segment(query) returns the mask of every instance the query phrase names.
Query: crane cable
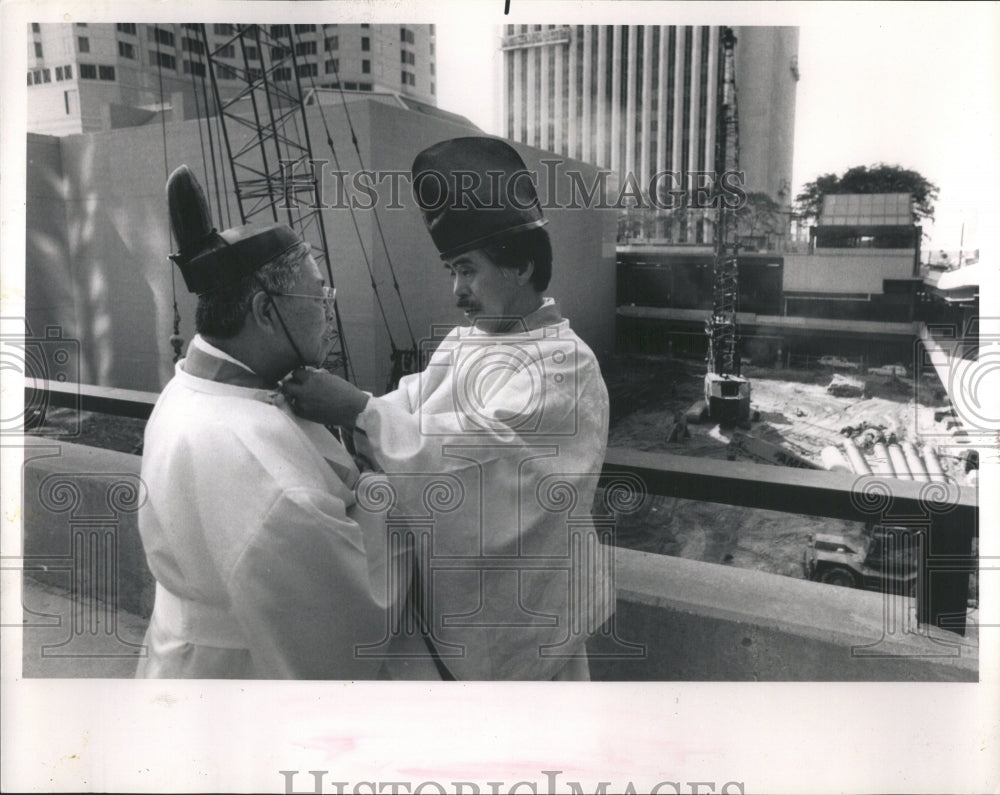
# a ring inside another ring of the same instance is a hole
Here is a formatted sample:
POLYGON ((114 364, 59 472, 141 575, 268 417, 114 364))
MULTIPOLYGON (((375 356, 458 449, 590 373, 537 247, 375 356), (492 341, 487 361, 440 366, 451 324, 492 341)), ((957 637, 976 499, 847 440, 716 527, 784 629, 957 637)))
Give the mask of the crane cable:
MULTIPOLYGON (((348 201, 348 208, 369 277, 371 287, 381 316, 386 329, 394 362, 403 355, 395 341, 382 298, 377 285, 369 253, 366 249, 354 206, 348 201)), ((339 158, 325 113, 317 91, 315 80, 310 73, 310 80, 323 126, 327 144, 331 152, 337 173, 342 173, 339 158)), ((407 317, 407 326, 415 350, 416 345, 407 317)), ((391 267, 391 261, 387 248, 386 255, 391 267)), ((339 75, 335 69, 335 75, 340 86, 339 75)), ((351 126, 352 136, 356 142, 356 137, 351 126)), ((350 118, 348 114, 347 118, 350 126, 350 118)), ((377 210, 374 216, 378 219, 377 210)), ((346 97, 344 99, 346 112, 346 97)), ((394 283, 396 277, 393 271, 394 283)), ((325 35, 326 24, 323 29, 325 35)), ((340 90, 343 96, 342 85, 340 90)), ((405 306, 403 308, 405 317, 405 306)), ((398 282, 396 288, 398 292, 398 282)), ((400 300, 402 306, 402 296, 400 300)))
MULTIPOLYGON (((174 267, 171 263, 170 271, 173 318, 172 333, 169 338, 169 342, 174 351, 172 360, 175 364, 180 359, 184 341, 180 334, 180 323, 181 319, 178 306, 174 267)), ((169 173, 165 116, 165 105, 162 72, 162 66, 159 47, 159 41, 157 41, 156 55, 158 80, 160 99, 160 115, 164 172, 165 183, 169 177, 169 173)), ((171 251, 173 248, 173 232, 168 223, 168 237, 171 251)))
MULTIPOLYGON (((373 213, 378 233, 384 252, 406 325, 412 346, 415 350, 417 345, 414 336, 400 288, 398 280, 377 209, 373 205, 373 213)), ((332 59, 335 77, 345 113, 345 117, 351 133, 351 138, 362 172, 366 171, 364 160, 360 150, 357 137, 349 111, 342 81, 340 80, 337 59, 332 59)), ((317 104, 322 108, 322 104, 317 95, 318 100, 317 104)), ((326 25, 323 25, 324 38, 326 31, 326 25)), ((313 80, 314 96, 316 86, 313 80)))

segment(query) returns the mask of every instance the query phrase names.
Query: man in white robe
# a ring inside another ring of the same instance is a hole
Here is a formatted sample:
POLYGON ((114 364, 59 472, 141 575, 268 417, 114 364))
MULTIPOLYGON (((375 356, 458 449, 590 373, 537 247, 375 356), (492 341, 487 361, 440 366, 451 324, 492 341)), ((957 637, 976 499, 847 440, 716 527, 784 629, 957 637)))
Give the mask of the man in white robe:
POLYGON ((589 679, 585 643, 610 614, 613 600, 605 574, 605 552, 598 542, 589 513, 605 451, 608 427, 608 396, 596 357, 544 293, 551 273, 552 253, 539 204, 521 158, 505 142, 484 137, 446 141, 420 154, 413 165, 414 191, 433 239, 453 279, 453 296, 473 325, 454 329, 438 346, 423 372, 403 378, 395 391, 375 398, 330 374, 312 370, 296 371, 284 387, 298 414, 356 429, 359 450, 368 453, 389 478, 396 495, 395 515, 418 529, 411 532, 415 582, 408 605, 421 632, 407 634, 405 619, 384 647, 388 674, 394 678, 521 679, 589 679))
POLYGON ((145 431, 142 473, 149 497, 138 518, 148 564, 157 581, 154 609, 146 638, 147 655, 140 663, 137 676, 164 678, 276 678, 351 679, 376 677, 378 662, 357 652, 382 637, 385 620, 385 600, 375 597, 366 551, 377 562, 377 551, 368 548, 359 522, 381 520, 357 506, 353 489, 360 476, 353 460, 325 427, 296 417, 275 391, 278 380, 297 365, 322 361, 331 297, 307 246, 287 227, 240 228, 217 234, 199 214, 199 189, 190 174, 177 169, 168 187, 174 229, 182 253, 176 256, 189 289, 199 294, 196 336, 158 400, 145 431))

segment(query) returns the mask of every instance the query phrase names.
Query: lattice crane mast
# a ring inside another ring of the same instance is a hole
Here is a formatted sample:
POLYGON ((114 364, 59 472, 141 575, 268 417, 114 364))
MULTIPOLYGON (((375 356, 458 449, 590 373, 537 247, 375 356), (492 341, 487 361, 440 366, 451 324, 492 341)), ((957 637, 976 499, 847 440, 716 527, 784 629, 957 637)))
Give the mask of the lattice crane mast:
POLYGON ((704 398, 710 419, 729 424, 748 424, 750 417, 750 382, 741 376, 738 350, 739 336, 736 316, 738 309, 738 233, 735 207, 730 206, 731 198, 724 195, 721 188, 723 175, 738 172, 740 163, 738 110, 735 67, 735 50, 736 38, 731 28, 725 27, 721 33, 723 75, 719 91, 721 95, 717 120, 715 163, 716 176, 713 281, 713 301, 712 316, 706 324, 708 339, 707 370, 704 381, 704 398))

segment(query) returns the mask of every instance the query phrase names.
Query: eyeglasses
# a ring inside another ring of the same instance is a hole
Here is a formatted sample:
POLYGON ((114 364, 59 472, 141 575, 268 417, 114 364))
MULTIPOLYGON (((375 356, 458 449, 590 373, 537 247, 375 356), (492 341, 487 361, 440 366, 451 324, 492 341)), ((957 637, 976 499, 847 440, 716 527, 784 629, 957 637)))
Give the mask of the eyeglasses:
POLYGON ((291 297, 315 300, 322 300, 327 302, 331 302, 335 301, 336 295, 336 288, 324 285, 321 289, 322 291, 320 295, 303 294, 282 292, 280 293, 271 293, 272 296, 291 297))

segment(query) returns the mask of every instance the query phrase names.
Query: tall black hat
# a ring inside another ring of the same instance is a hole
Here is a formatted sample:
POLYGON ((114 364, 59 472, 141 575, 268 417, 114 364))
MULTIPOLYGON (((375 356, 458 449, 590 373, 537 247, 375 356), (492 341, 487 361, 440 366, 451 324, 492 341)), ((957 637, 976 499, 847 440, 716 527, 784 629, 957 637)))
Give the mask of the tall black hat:
POLYGON ((204 192, 188 167, 181 164, 169 177, 166 185, 171 225, 178 244, 178 253, 169 256, 179 266, 188 291, 199 295, 236 283, 302 242, 300 237, 287 226, 280 224, 261 226, 244 225, 219 232, 213 227, 204 192))
POLYGON ((412 167, 413 191, 433 241, 443 259, 449 259, 489 243, 506 234, 543 226, 547 221, 542 214, 532 177, 521 158, 511 146, 501 139, 485 137, 465 137, 440 142, 417 154, 412 167))

